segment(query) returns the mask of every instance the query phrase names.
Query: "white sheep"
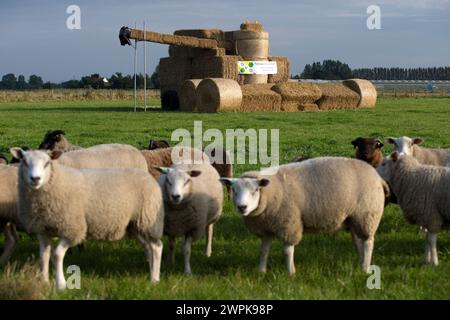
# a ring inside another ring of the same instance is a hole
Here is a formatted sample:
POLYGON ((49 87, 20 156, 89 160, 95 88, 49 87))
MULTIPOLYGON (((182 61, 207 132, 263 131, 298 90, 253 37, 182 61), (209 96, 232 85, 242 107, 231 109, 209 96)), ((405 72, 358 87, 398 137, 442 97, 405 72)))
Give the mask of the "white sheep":
POLYGON ((60 164, 80 169, 101 168, 137 168, 147 170, 147 163, 144 157, 138 149, 130 145, 122 144, 102 144, 87 148, 68 152, 54 151, 50 154, 55 154, 60 164))
POLYGON ((418 146, 424 141, 420 138, 410 138, 406 136, 402 136, 404 137, 394 138, 392 137, 386 138, 386 142, 394 145, 393 152, 396 151, 401 155, 410 155, 414 157, 422 164, 441 166, 446 166, 450 161, 450 149, 430 148, 426 148, 418 146))
POLYGON ((436 244, 437 240, 437 234, 443 229, 448 229, 450 226, 450 168, 430 165, 422 165, 415 157, 409 156, 402 156, 396 151, 389 157, 384 159, 382 163, 377 169, 380 175, 389 183, 397 197, 398 202, 403 212, 404 217, 407 222, 418 225, 424 229, 426 233, 427 243, 425 251, 425 260, 427 264, 438 265, 438 260, 436 244))
POLYGON ((67 249, 87 239, 112 241, 122 239, 127 233, 134 234, 144 246, 150 268, 150 277, 152 282, 159 282, 160 265, 164 217, 164 209, 161 191, 155 179, 142 169, 124 168, 75 169, 61 165, 56 161, 51 160, 48 154, 42 151, 30 151, 26 152, 19 148, 12 148, 11 153, 21 160, 18 173, 19 215, 21 222, 28 232, 37 234, 40 244, 40 253, 41 267, 44 279, 48 281, 48 269, 51 247, 51 238, 56 237, 60 239, 53 253, 53 260, 56 270, 56 288, 63 290, 66 284, 63 269, 63 260, 67 249))
POLYGON ((162 174, 159 181, 163 194, 166 210, 164 232, 169 238, 169 251, 168 258, 174 263, 174 253, 176 237, 183 236, 184 270, 185 274, 191 274, 190 258, 192 242, 204 236, 205 232, 207 236, 206 242, 205 253, 208 257, 211 255, 212 249, 213 225, 219 218, 222 213, 223 201, 223 188, 219 180, 219 175, 212 165, 208 163, 201 164, 176 164, 169 168, 158 167, 158 169, 162 174))
POLYGON ((5 242, 3 252, 0 258, 0 265, 6 264, 13 252, 15 245, 18 240, 18 236, 16 230, 16 226, 20 224, 17 209, 17 174, 18 170, 17 166, 12 166, 0 164, 0 231, 4 232, 5 242))
POLYGON ((242 216, 248 229, 262 239, 259 271, 266 272, 270 243, 274 237, 283 241, 289 275, 295 273, 294 258, 294 248, 300 241, 304 232, 325 233, 334 232, 344 227, 349 229, 356 247, 363 270, 367 271, 370 265, 374 241, 374 237, 383 213, 385 198, 388 193, 388 186, 380 177, 372 166, 360 160, 335 157, 321 157, 280 166, 275 174, 267 175, 263 172, 247 172, 237 179, 220 178, 222 182, 232 186, 233 190, 235 207, 242 216))

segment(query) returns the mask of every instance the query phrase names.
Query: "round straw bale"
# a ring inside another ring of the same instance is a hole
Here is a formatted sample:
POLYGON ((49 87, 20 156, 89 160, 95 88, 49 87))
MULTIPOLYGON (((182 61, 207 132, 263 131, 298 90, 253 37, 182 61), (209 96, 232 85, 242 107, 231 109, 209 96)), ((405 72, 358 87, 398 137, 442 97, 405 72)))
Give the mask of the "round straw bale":
POLYGON ((362 79, 349 79, 343 81, 343 84, 352 90, 356 92, 360 96, 360 100, 357 108, 371 108, 375 107, 377 99, 377 92, 375 87, 370 81, 362 79))
POLYGON ((309 103, 305 103, 307 104, 300 104, 298 110, 301 111, 308 112, 312 112, 319 111, 319 108, 317 104, 309 103))
POLYGON ((180 111, 187 112, 192 112, 197 111, 196 108, 196 89, 199 84, 202 80, 200 79, 192 79, 188 80, 185 80, 182 84, 179 91, 179 95, 180 111))
POLYGON ((196 105, 199 112, 210 112, 233 111, 237 111, 240 109, 242 102, 242 91, 240 86, 237 81, 231 79, 215 78, 207 78, 202 80, 198 86, 196 92, 196 105))

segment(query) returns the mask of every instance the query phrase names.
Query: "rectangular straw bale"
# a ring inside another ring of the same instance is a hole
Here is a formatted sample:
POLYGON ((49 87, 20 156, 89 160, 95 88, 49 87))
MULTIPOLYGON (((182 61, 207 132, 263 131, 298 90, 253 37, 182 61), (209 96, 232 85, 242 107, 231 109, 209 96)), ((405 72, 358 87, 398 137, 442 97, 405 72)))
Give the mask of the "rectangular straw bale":
POLYGON ((159 68, 160 82, 162 86, 169 85, 176 85, 180 84, 184 80, 192 78, 191 73, 192 72, 190 60, 186 59, 165 58, 161 58, 160 61, 159 68))
POLYGON ((271 90, 274 84, 247 84, 241 86, 243 98, 241 107, 240 111, 244 112, 265 111, 272 111, 276 112, 281 111, 281 95, 271 90))
POLYGON ((322 96, 317 103, 320 110, 350 109, 356 109, 358 106, 360 100, 360 96, 355 92, 345 86, 341 83, 319 83, 318 86, 322 92, 322 96))
POLYGON ((284 83, 279 83, 273 86, 272 90, 282 95, 282 101, 287 101, 296 102, 299 104, 311 103, 315 103, 320 98, 322 94, 319 88, 316 84, 312 83, 300 82, 288 82, 284 83))
POLYGON ((232 79, 236 81, 240 84, 243 84, 244 80, 243 76, 238 74, 237 67, 237 63, 241 58, 238 56, 225 55, 227 56, 204 57, 200 57, 192 59, 192 78, 198 79, 207 78, 219 78, 232 79))
POLYGON ((170 45, 169 48, 169 56, 173 58, 182 59, 189 59, 208 56, 225 56, 225 48, 209 49, 198 48, 190 47, 178 46, 170 45))
POLYGON ((290 65, 289 60, 287 57, 281 56, 269 56, 269 61, 276 61, 277 65, 277 74, 272 75, 268 75, 268 83, 274 83, 287 82, 290 77, 290 65))
POLYGON ((180 30, 175 30, 174 35, 184 36, 188 36, 207 39, 223 40, 224 38, 224 31, 223 31, 219 29, 184 29, 180 30))

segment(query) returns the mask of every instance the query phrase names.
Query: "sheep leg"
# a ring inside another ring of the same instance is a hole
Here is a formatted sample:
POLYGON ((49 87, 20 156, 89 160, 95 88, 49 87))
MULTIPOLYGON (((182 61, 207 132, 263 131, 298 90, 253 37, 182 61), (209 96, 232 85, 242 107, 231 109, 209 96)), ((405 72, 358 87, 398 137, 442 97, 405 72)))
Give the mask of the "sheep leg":
POLYGON ((373 249, 374 244, 374 240, 373 237, 369 237, 369 238, 363 241, 363 258, 362 263, 361 265, 364 272, 368 272, 370 267, 373 249))
POLYGON ((175 256, 176 238, 173 236, 169 236, 168 253, 167 257, 167 261, 172 264, 176 263, 175 262, 175 256))
POLYGON ((52 259, 56 272, 56 289, 59 290, 65 290, 66 288, 66 282, 64 274, 64 270, 63 263, 66 252, 70 247, 69 242, 65 239, 61 239, 58 244, 55 248, 53 252, 52 259))
POLYGON ((205 255, 208 257, 210 257, 212 253, 212 248, 213 230, 213 224, 209 224, 206 228, 206 238, 205 255))
POLYGON ((192 237, 185 235, 183 243, 184 266, 184 273, 187 275, 191 275, 192 273, 190 264, 190 260, 192 243, 192 237))
POLYGON ((49 281, 49 264, 51 252, 51 239, 45 235, 39 234, 38 233, 37 237, 39 241, 40 249, 40 267, 43 279, 47 282, 49 281))
POLYGON ((262 273, 266 273, 267 269, 267 264, 270 248, 271 243, 273 239, 269 237, 265 237, 261 239, 260 259, 259 267, 259 271, 262 273))
POLYGON ((362 241, 352 229, 351 234, 352 240, 358 255, 360 265, 361 264, 363 263, 363 254, 364 256, 363 249, 363 245, 362 241))
POLYGON ((285 243, 283 248, 286 259, 286 263, 289 275, 294 275, 296 271, 295 269, 294 260, 294 254, 295 246, 290 244, 285 243))
POLYGON ((430 244, 428 240, 428 234, 426 235, 425 252, 425 263, 427 264, 431 264, 431 248, 430 244))
POLYGON ((4 249, 2 254, 0 257, 0 265, 2 265, 6 263, 10 258, 14 250, 17 240, 17 234, 15 231, 15 227, 13 224, 9 223, 4 227, 5 244, 4 249))
POLYGON ((159 282, 160 278, 160 273, 161 261, 163 246, 162 241, 158 239, 159 240, 151 240, 150 244, 149 245, 151 252, 149 255, 150 275, 150 279, 151 283, 154 283, 159 282))
POLYGON ((436 233, 432 233, 428 231, 427 234, 427 240, 430 259, 429 263, 434 266, 437 266, 438 264, 437 245, 437 235, 436 233))

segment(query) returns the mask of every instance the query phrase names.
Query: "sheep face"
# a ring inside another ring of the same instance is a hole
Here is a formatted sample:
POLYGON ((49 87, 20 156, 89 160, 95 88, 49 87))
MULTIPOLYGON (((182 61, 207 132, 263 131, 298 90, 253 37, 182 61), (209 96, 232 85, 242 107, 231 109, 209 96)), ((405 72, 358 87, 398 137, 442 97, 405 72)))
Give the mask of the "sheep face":
POLYGON ((186 171, 176 168, 161 168, 157 168, 161 173, 166 175, 163 187, 163 191, 166 196, 167 201, 174 205, 179 205, 190 197, 192 186, 192 178, 198 177, 202 172, 198 170, 194 170, 186 171))
POLYGON ((415 158, 411 156, 405 156, 394 150, 389 157, 384 158, 382 163, 376 169, 380 176, 391 185, 394 178, 395 173, 397 170, 397 166, 401 163, 403 163, 411 165, 415 165, 419 164, 415 158))
POLYGON ((49 130, 45 135, 43 140, 39 146, 39 149, 48 150, 53 150, 56 148, 58 143, 64 138, 65 132, 61 130, 49 130))
POLYGON ((220 178, 221 182, 228 186, 232 186, 233 192, 233 200, 237 211, 243 216, 249 216, 257 209, 259 205, 261 188, 265 187, 269 184, 270 180, 266 179, 248 178, 220 178))
POLYGON ((424 141, 420 138, 411 138, 404 136, 403 137, 395 138, 390 137, 386 139, 386 142, 394 145, 394 147, 393 151, 397 151, 398 152, 400 156, 407 155, 413 155, 413 145, 416 144, 420 144, 424 141))
POLYGON ((10 150, 14 157, 20 159, 19 173, 21 176, 31 189, 38 190, 47 183, 50 177, 51 173, 51 165, 50 167, 51 160, 50 156, 46 152, 40 151, 25 151, 20 148, 14 148, 10 150))
POLYGON ((356 150, 356 158, 362 160, 375 166, 376 164, 373 162, 378 162, 379 165, 379 159, 381 151, 383 144, 379 139, 367 138, 359 137, 351 142, 356 150))

